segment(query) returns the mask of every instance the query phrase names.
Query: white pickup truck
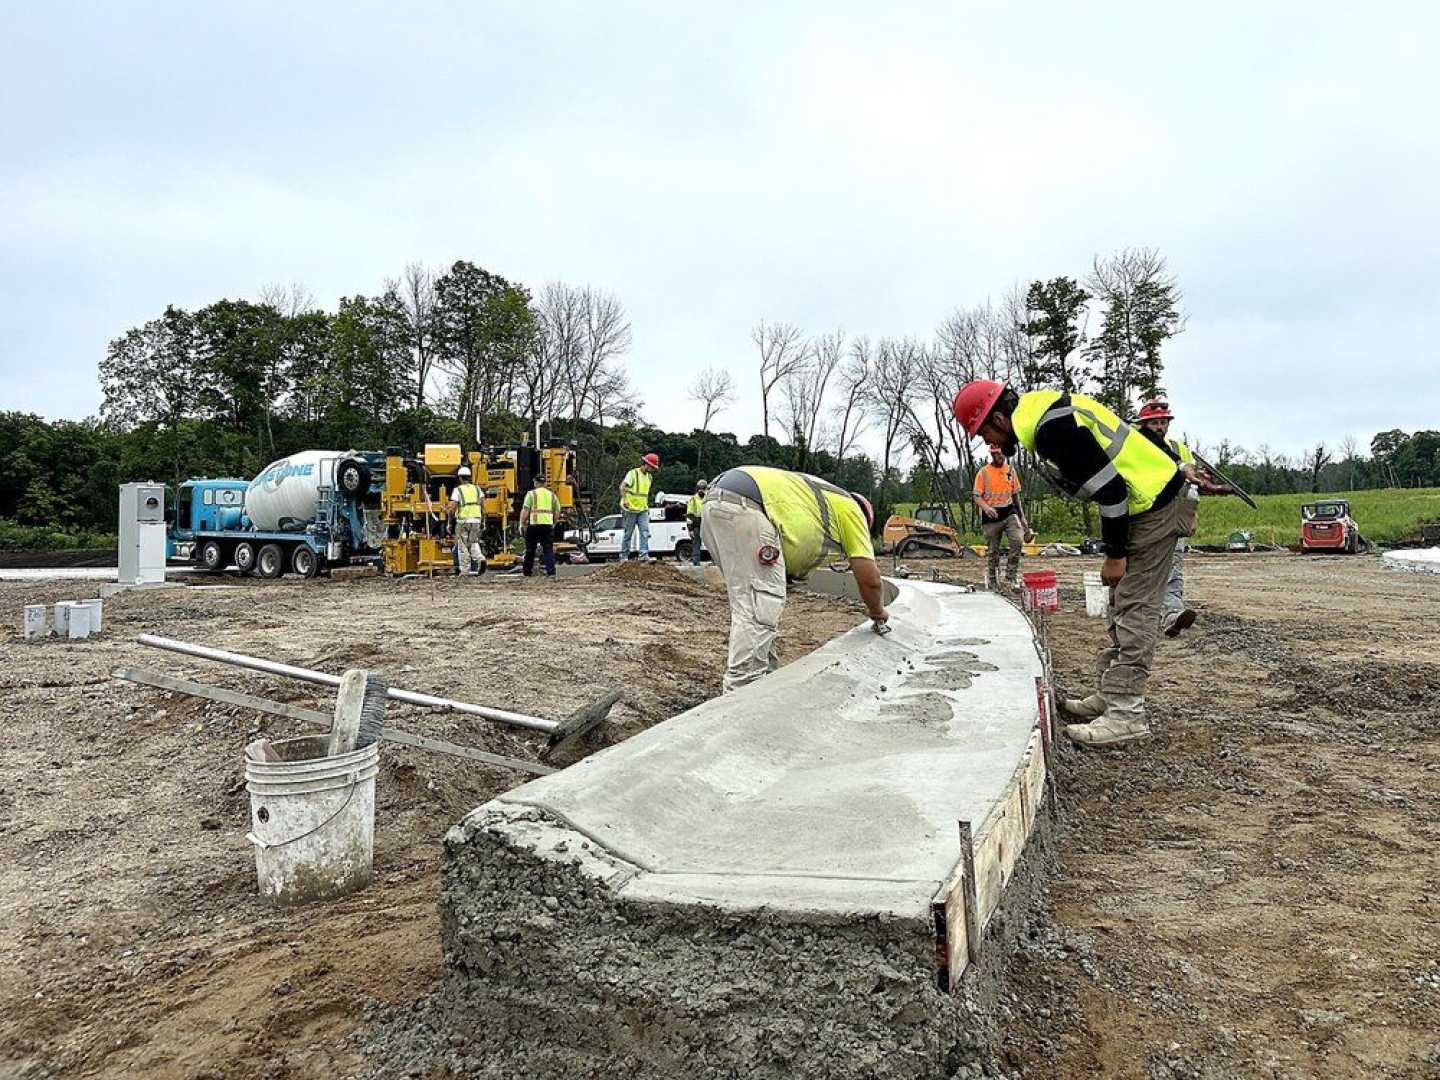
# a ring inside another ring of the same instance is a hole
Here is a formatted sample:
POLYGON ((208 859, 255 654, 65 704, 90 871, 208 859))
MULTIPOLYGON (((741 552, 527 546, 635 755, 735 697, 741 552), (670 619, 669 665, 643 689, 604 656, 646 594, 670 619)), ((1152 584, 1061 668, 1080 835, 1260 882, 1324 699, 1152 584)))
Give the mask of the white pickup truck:
MULTIPOLYGON (((701 540, 691 537, 684 511, 689 496, 658 494, 650 511, 650 554, 654 557, 672 556, 682 562, 691 560, 692 544, 701 540)), ((596 519, 588 529, 571 531, 566 538, 583 546, 589 559, 599 561, 619 558, 623 536, 623 518, 619 513, 596 519)), ((632 539, 632 556, 638 553, 638 535, 632 539)))

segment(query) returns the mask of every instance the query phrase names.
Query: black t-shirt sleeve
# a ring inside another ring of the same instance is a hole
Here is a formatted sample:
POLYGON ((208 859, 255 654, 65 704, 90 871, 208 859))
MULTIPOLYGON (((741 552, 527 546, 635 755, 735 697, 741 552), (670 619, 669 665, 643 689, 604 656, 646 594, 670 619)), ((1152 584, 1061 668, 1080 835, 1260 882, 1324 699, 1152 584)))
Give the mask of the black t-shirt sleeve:
MULTIPOLYGON (((1096 440, 1070 416, 1064 416, 1040 425, 1036 433, 1036 452, 1059 470, 1062 477, 1077 489, 1105 470, 1111 462, 1096 440)), ((1125 557, 1129 534, 1128 489, 1123 478, 1116 472, 1091 496, 1101 509, 1101 535, 1102 545, 1107 556, 1119 558, 1125 557)))

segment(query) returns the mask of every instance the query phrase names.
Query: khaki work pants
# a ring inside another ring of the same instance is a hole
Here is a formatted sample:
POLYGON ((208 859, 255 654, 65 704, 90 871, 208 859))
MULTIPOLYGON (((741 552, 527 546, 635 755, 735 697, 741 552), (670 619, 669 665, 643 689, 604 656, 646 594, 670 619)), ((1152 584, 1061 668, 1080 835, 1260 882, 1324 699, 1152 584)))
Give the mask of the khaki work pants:
POLYGON ((713 489, 705 497, 701 528, 704 545, 724 577, 729 599, 731 620, 727 666, 723 681, 723 691, 727 693, 756 680, 780 666, 775 641, 786 596, 786 577, 783 552, 778 531, 756 502, 732 492, 713 489), (767 565, 760 560, 761 549, 769 547, 778 553, 774 563, 767 565))
POLYGON ((1018 580, 1024 532, 1018 513, 1012 513, 996 521, 982 520, 982 529, 987 545, 987 583, 993 586, 997 582, 1000 556, 1000 538, 1005 537, 1008 541, 1006 580, 1014 585, 1018 580))
POLYGON ((482 545, 484 528, 483 520, 472 519, 457 521, 456 532, 456 539, 459 555, 459 569, 462 574, 477 571, 485 564, 485 558, 482 545))
POLYGON ((1125 575, 1111 591, 1108 627, 1112 645, 1100 651, 1097 660, 1101 674, 1099 692, 1108 701, 1116 695, 1143 696, 1160 630, 1159 617, 1165 592, 1172 570, 1176 544, 1182 526, 1183 498, 1175 498, 1164 507, 1131 518, 1125 575))

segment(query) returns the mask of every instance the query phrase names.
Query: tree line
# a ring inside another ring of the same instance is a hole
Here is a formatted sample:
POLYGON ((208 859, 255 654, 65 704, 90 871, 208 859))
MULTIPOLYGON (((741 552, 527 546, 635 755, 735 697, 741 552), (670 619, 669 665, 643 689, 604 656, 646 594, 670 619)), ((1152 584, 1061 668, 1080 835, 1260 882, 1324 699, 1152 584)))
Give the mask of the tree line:
MULTIPOLYGON (((978 458, 948 411, 956 388, 975 377, 1002 378, 1022 390, 1044 387, 1091 393, 1126 417, 1147 397, 1164 395, 1164 344, 1184 329, 1181 292, 1162 255, 1151 249, 1126 249, 1094 260, 1087 274, 1039 280, 943 318, 930 337, 852 335, 838 328, 812 335, 785 321, 762 319, 750 331, 751 364, 702 370, 688 388, 701 424, 687 433, 665 431, 643 420, 643 402, 625 367, 633 332, 621 300, 601 290, 552 282, 536 292, 463 259, 440 272, 414 263, 372 295, 345 296, 327 312, 300 286, 266 288, 255 300, 223 299, 193 311, 174 307, 111 340, 98 369, 104 404, 97 419, 48 422, 31 414, 0 413, 0 516, 11 546, 57 546, 57 535, 115 529, 115 486, 122 480, 254 475, 270 460, 307 448, 418 448, 426 442, 501 444, 518 441, 542 422, 545 436, 574 441, 600 513, 614 509, 619 478, 648 449, 663 457, 657 489, 688 492, 695 480, 739 464, 770 464, 809 471, 870 496, 883 516, 894 503, 942 500, 965 507, 978 458), (761 431, 744 442, 716 427, 736 399, 741 376, 760 392, 761 431)), ((1262 445, 1249 451, 1226 440, 1195 448, 1256 494, 1440 484, 1440 432, 1378 433, 1365 456, 1352 439, 1291 457, 1262 445)), ((1092 527, 1075 505, 1050 499, 1031 475, 1032 513, 1066 531, 1092 527)))

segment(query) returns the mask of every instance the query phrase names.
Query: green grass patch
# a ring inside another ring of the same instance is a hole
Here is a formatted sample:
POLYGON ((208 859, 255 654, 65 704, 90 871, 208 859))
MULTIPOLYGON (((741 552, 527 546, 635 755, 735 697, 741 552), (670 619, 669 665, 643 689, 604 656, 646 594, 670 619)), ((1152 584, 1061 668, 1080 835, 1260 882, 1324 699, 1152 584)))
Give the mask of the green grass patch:
POLYGON ((113 534, 82 530, 22 525, 6 519, 0 519, 0 552, 39 551, 93 549, 115 549, 118 538, 113 534))
MULTIPOLYGON (((1422 522, 1440 521, 1440 488, 1414 489, 1378 489, 1350 492, 1256 496, 1259 509, 1255 511, 1233 496, 1203 498, 1200 509, 1199 530, 1192 542, 1202 544, 1224 544, 1233 530, 1248 529, 1259 543, 1284 545, 1299 544, 1301 505, 1331 498, 1347 498, 1363 535, 1377 543, 1390 543, 1418 536, 1422 522)), ((1079 509, 1075 503, 1053 498, 1047 499, 1042 515, 1033 520, 1038 542, 1079 543, 1083 533, 1079 509)), ((901 503, 894 506, 895 514, 913 513, 916 503, 901 503)), ((966 543, 983 543, 983 537, 977 533, 966 533, 966 543)), ((951 506, 958 522, 963 520, 958 503, 951 506)))

